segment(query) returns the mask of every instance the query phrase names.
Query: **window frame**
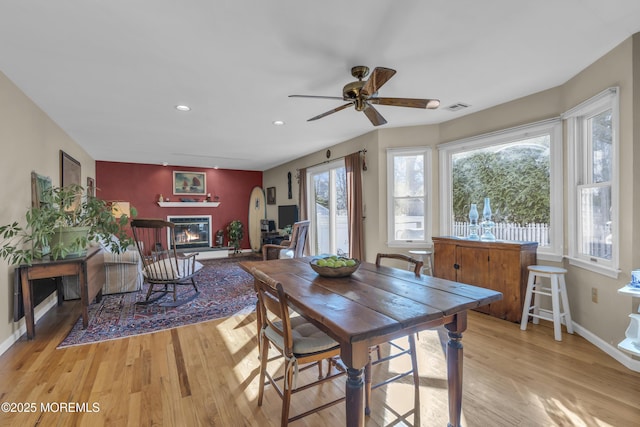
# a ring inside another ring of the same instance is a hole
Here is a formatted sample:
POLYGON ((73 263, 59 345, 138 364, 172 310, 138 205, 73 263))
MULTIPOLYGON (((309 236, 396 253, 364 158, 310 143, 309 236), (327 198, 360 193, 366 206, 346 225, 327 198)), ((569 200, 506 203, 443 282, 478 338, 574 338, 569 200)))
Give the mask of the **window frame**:
POLYGON ((619 123, 619 87, 610 87, 562 114, 562 118, 565 124, 568 144, 567 174, 568 200, 568 218, 577 218, 580 210, 580 188, 599 186, 603 183, 594 183, 592 179, 588 177, 592 160, 589 153, 591 147, 590 136, 585 133, 586 122, 591 118, 610 109, 612 116, 612 175, 610 180, 611 192, 612 249, 611 260, 591 256, 580 252, 581 235, 579 231, 580 221, 567 221, 569 225, 568 236, 568 259, 570 264, 608 277, 617 278, 619 273, 619 250, 620 246, 619 223, 619 123))
POLYGON ((420 146, 416 147, 392 148, 387 148, 386 152, 387 158, 387 247, 410 248, 424 248, 432 244, 432 222, 433 218, 432 211, 432 193, 430 190, 432 183, 432 148, 425 146, 420 146), (394 231, 395 227, 394 204, 395 199, 393 192, 395 182, 394 161, 396 157, 406 156, 408 155, 422 155, 424 158, 423 162, 424 168, 423 174, 424 178, 423 186, 424 202, 424 238, 419 240, 415 239, 407 239, 401 240, 395 238, 394 231))
POLYGON ((451 234, 453 219, 452 180, 452 155, 459 153, 484 148, 496 145, 501 145, 520 140, 549 134, 550 139, 550 225, 550 236, 559 236, 551 239, 550 247, 537 247, 537 259, 558 262, 562 260, 564 247, 563 214, 563 202, 564 198, 563 185, 563 152, 562 123, 559 117, 546 120, 444 143, 437 146, 439 153, 440 183, 440 229, 443 233, 451 234))

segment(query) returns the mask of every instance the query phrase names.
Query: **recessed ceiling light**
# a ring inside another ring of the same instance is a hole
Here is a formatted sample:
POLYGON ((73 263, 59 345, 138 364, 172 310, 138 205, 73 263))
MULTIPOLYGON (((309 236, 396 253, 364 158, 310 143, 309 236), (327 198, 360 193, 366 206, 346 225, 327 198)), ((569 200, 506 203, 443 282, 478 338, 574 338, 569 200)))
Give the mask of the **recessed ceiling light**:
POLYGON ((189 111, 192 109, 189 106, 185 105, 176 105, 175 108, 180 111, 187 112, 185 111, 189 111))
POLYGON ((276 120, 272 122, 273 124, 277 126, 281 126, 285 124, 285 122, 281 120, 276 120))
POLYGON ((162 162, 162 166, 166 166, 164 167, 168 166, 168 162, 162 162))

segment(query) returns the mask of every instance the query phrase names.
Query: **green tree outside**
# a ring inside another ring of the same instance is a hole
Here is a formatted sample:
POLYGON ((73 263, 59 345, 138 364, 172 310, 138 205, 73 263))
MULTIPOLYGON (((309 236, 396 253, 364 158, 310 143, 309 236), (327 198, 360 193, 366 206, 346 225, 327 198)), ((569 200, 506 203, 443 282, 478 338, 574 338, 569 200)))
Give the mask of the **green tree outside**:
POLYGON ((533 223, 550 224, 550 179, 549 136, 543 136, 499 146, 470 151, 453 156, 453 203, 454 221, 467 222, 471 203, 476 203, 481 217, 485 197, 491 198, 492 218, 495 223, 506 222, 524 225, 533 223))

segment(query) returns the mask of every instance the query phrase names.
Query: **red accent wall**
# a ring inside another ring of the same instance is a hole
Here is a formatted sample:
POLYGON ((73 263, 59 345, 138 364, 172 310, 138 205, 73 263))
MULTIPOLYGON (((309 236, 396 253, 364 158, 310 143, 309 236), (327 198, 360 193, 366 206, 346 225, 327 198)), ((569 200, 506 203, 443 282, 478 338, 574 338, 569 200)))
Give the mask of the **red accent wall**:
POLYGON ((138 218, 158 218, 165 219, 169 215, 212 215, 212 230, 214 234, 220 229, 224 230, 225 236, 224 243, 227 244, 228 239, 226 227, 232 220, 239 219, 245 227, 244 239, 241 243, 241 248, 250 248, 248 233, 249 200, 252 189, 256 186, 262 187, 263 172, 251 171, 173 166, 165 166, 145 164, 96 161, 96 194, 100 199, 127 201, 138 210, 138 218), (205 196, 173 196, 173 170, 178 171, 187 171, 206 172, 206 188, 213 198, 218 195, 220 204, 217 208, 162 208, 157 203, 161 193, 165 200, 178 201, 183 197, 204 200, 205 196))

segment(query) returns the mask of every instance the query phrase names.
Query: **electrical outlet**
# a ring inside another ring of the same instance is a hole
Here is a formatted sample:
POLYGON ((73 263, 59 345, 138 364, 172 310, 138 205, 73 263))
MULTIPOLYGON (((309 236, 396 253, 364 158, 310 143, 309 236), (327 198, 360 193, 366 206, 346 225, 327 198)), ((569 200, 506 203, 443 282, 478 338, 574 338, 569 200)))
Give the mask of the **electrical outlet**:
POLYGON ((598 289, 594 287, 593 289, 592 287, 591 297, 592 295, 592 302, 594 303, 598 303, 598 289))

